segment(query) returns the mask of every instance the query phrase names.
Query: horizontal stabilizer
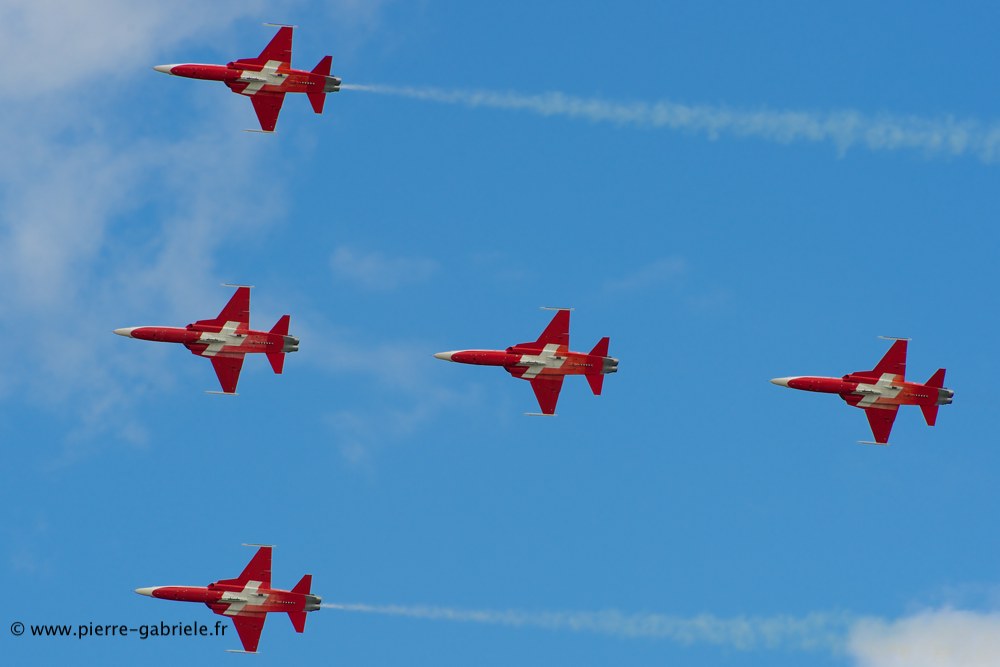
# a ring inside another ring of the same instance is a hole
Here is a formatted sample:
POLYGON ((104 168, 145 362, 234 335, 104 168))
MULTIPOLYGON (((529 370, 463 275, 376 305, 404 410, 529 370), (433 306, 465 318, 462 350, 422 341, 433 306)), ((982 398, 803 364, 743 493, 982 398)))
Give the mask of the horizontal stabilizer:
POLYGON ((284 336, 288 335, 290 320, 290 315, 283 315, 270 330, 270 333, 284 336))
POLYGON ((607 357, 609 352, 609 337, 602 337, 590 352, 589 355, 596 356, 607 357))
POLYGON ((587 374, 586 378, 594 395, 601 395, 604 377, 604 374, 587 374))
POLYGON ((309 594, 311 587, 311 575, 305 574, 300 580, 291 591, 292 593, 305 594, 309 594))
POLYGON ((305 611, 289 611, 288 615, 297 633, 301 633, 304 632, 307 615, 305 611))
POLYGON ((318 76, 327 77, 330 75, 332 60, 332 56, 327 55, 323 57, 313 69, 311 73, 318 76))
POLYGON ((314 89, 307 92, 307 96, 316 114, 322 114, 326 97, 326 84, 330 74, 332 61, 332 57, 328 55, 321 59, 311 73, 310 83, 314 89))
POLYGON ((939 406, 935 404, 933 405, 920 405, 921 410, 928 426, 934 426, 935 424, 939 406))
POLYGON ((277 351, 277 352, 272 351, 265 354, 275 374, 282 374, 285 356, 284 352, 277 351))
POLYGON ((326 93, 321 90, 319 91, 312 91, 307 93, 307 97, 313 109, 316 114, 322 114, 325 105, 326 93))
POLYGON ((941 368, 937 370, 925 384, 929 387, 931 387, 939 389, 943 388, 946 369, 941 368))

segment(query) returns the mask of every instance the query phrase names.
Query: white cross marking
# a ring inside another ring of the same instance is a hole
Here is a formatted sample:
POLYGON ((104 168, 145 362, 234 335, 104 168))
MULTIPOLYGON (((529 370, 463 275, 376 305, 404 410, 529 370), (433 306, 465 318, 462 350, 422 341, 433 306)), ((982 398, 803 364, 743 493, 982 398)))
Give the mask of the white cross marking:
POLYGON ((262 583, 258 581, 249 581, 241 592, 225 592, 219 602, 230 604, 225 613, 227 615, 237 615, 248 605, 258 606, 264 604, 268 598, 267 594, 259 593, 258 590, 262 583))
POLYGON ((259 91, 266 85, 281 86, 287 75, 277 73, 277 69, 281 65, 280 61, 268 60, 260 71, 246 70, 241 71, 240 77, 240 81, 247 81, 251 83, 243 90, 243 94, 248 95, 252 95, 259 91))
POLYGON ((239 322, 227 321, 220 332, 216 333, 206 332, 202 333, 199 339, 200 342, 205 342, 208 346, 202 354, 205 356, 214 356, 220 352, 224 346, 239 346, 246 342, 246 335, 234 333, 240 324, 239 322))
POLYGON ((560 345, 556 344, 547 344, 538 355, 523 355, 517 365, 520 366, 528 366, 528 369, 521 377, 525 379, 534 379, 544 368, 560 368, 565 362, 567 358, 555 355, 560 345))
POLYGON ((855 392, 864 394, 862 400, 858 402, 858 407, 867 407, 873 405, 881 398, 893 399, 902 391, 902 387, 894 384, 895 374, 887 373, 883 373, 879 379, 875 384, 871 384, 859 383, 855 392))

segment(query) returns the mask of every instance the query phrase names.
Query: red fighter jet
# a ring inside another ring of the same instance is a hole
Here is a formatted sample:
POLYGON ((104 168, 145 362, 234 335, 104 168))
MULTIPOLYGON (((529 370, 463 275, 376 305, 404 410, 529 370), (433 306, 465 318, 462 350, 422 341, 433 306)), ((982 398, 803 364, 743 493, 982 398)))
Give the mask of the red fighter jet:
POLYGON ((183 328, 156 326, 121 328, 114 330, 114 334, 137 339, 184 344, 193 354, 209 358, 215 370, 224 394, 235 395, 239 377, 246 353, 264 353, 276 374, 281 374, 286 353, 298 351, 299 339, 288 334, 290 315, 283 315, 269 332, 250 330, 249 325, 250 299, 250 286, 238 286, 237 291, 216 318, 197 321, 183 328))
POLYGON ((198 64, 179 64, 154 66, 155 71, 183 77, 224 82, 233 92, 250 97, 263 132, 273 132, 286 93, 305 93, 317 115, 322 113, 327 93, 340 91, 341 79, 330 75, 332 56, 325 56, 311 72, 291 68, 293 26, 283 26, 258 57, 237 60, 224 65, 198 64))
POLYGON ((260 546, 256 554, 237 578, 220 580, 205 587, 197 586, 167 586, 136 588, 135 593, 156 598, 179 601, 204 603, 217 614, 231 617, 243 646, 243 652, 256 653, 267 612, 284 612, 288 614, 296 632, 304 632, 307 612, 320 610, 321 598, 310 593, 311 575, 305 574, 291 591, 271 588, 272 546, 247 544, 243 546, 260 546))
POLYGON ((943 387, 946 369, 938 369, 925 384, 905 382, 907 339, 890 339, 895 341, 880 362, 871 371, 859 371, 837 378, 807 376, 776 378, 770 381, 781 386, 809 391, 839 394, 848 404, 865 410, 875 439, 874 443, 861 441, 865 444, 887 444, 899 405, 919 405, 929 427, 935 424, 939 405, 952 404, 954 392, 943 387))
POLYGON ((543 415, 554 415, 563 380, 566 375, 585 375, 594 394, 601 395, 604 375, 617 372, 619 360, 608 356, 609 338, 604 336, 588 354, 569 351, 569 329, 570 309, 547 309, 558 311, 537 341, 519 344, 503 350, 467 350, 436 353, 436 358, 448 361, 478 365, 501 366, 512 375, 530 381, 543 415))

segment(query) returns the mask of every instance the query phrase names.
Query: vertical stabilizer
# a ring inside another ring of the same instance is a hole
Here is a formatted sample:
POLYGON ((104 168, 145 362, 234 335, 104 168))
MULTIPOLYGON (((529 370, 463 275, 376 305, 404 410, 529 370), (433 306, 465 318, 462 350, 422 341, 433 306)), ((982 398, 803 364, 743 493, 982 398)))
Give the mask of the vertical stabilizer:
POLYGON ((307 615, 307 613, 303 611, 290 611, 288 615, 297 633, 302 633, 304 631, 307 615))
POLYGON ((921 410, 928 426, 934 426, 935 424, 939 406, 936 404, 931 405, 920 405, 921 410))
POLYGON ((929 387, 940 389, 944 387, 944 381, 946 370, 942 368, 937 370, 925 384, 929 387))
POLYGON ((286 343, 290 337, 288 335, 290 320, 290 315, 283 315, 272 328, 269 333, 273 335, 282 337, 282 347, 280 351, 270 351, 266 353, 267 358, 275 374, 280 374, 282 373, 285 356, 285 351, 289 349, 286 343))
POLYGON ((321 59, 311 73, 313 75, 310 79, 314 89, 307 92, 307 96, 315 113, 320 115, 323 111, 326 97, 326 82, 329 77, 332 63, 332 57, 328 55, 321 59))
MULTIPOLYGON (((297 633, 301 633, 304 631, 307 615, 306 611, 292 611, 287 613, 297 633)), ((291 593, 305 595, 310 595, 311 585, 311 574, 305 574, 291 591, 291 593)))
POLYGON ((280 351, 275 352, 267 352, 266 356, 275 374, 282 374, 284 361, 285 357, 285 353, 280 351))
POLYGON ((270 330, 270 333, 282 336, 287 336, 289 331, 290 319, 290 315, 283 315, 270 330))
POLYGON ((310 594, 311 588, 311 574, 305 574, 291 591, 292 593, 303 594, 310 594))
POLYGON ((593 356, 607 357, 609 352, 609 337, 602 337, 590 352, 589 354, 593 356))

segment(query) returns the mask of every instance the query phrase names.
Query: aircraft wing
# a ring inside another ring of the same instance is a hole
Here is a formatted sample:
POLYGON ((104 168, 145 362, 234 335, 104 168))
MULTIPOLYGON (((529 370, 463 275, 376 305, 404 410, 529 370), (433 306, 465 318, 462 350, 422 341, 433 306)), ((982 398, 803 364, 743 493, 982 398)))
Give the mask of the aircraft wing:
POLYGON ((907 347, 907 340, 896 340, 880 361, 871 372, 875 377, 879 377, 884 374, 898 375, 901 381, 905 378, 907 347))
POLYGON ((292 52, 293 30, 292 26, 282 26, 256 59, 245 59, 245 61, 254 62, 261 64, 271 61, 276 61, 285 67, 290 67, 292 52))
POLYGON ((210 325, 223 326, 229 322, 236 322, 241 325, 240 329, 249 327, 250 303, 250 288, 245 286, 240 286, 215 319, 200 320, 195 323, 197 325, 210 325))
POLYGON ((285 97, 285 93, 257 92, 249 96, 259 121, 262 130, 266 132, 273 132, 285 97))
POLYGON ((231 616, 233 622, 241 641, 244 650, 252 653, 257 651, 260 637, 266 618, 266 613, 239 615, 231 616))
POLYGON ((543 414, 548 415, 554 415, 560 391, 562 387, 564 376, 560 375, 554 375, 550 376, 540 375, 530 380, 531 385, 543 414))
POLYGON ((209 356, 221 386, 224 393, 231 394, 235 394, 245 355, 233 356, 218 356, 209 356))
POLYGON ((238 66, 256 66, 261 67, 269 63, 275 63, 280 67, 289 68, 291 63, 293 32, 293 26, 282 26, 271 40, 258 56, 254 58, 242 58, 233 62, 238 66))
POLYGON ((235 579, 225 580, 221 580, 216 583, 243 586, 252 581, 260 582, 262 588, 270 588, 271 584, 271 580, 272 546, 261 546, 239 576, 235 579))
POLYGON ((535 343, 541 347, 552 344, 569 347, 569 334, 570 314, 570 310, 559 310, 539 337, 535 343))
POLYGON ((898 406, 893 405, 885 407, 874 407, 866 408, 865 411, 867 417, 876 443, 881 444, 888 444, 888 440, 895 418, 897 414, 898 406))

